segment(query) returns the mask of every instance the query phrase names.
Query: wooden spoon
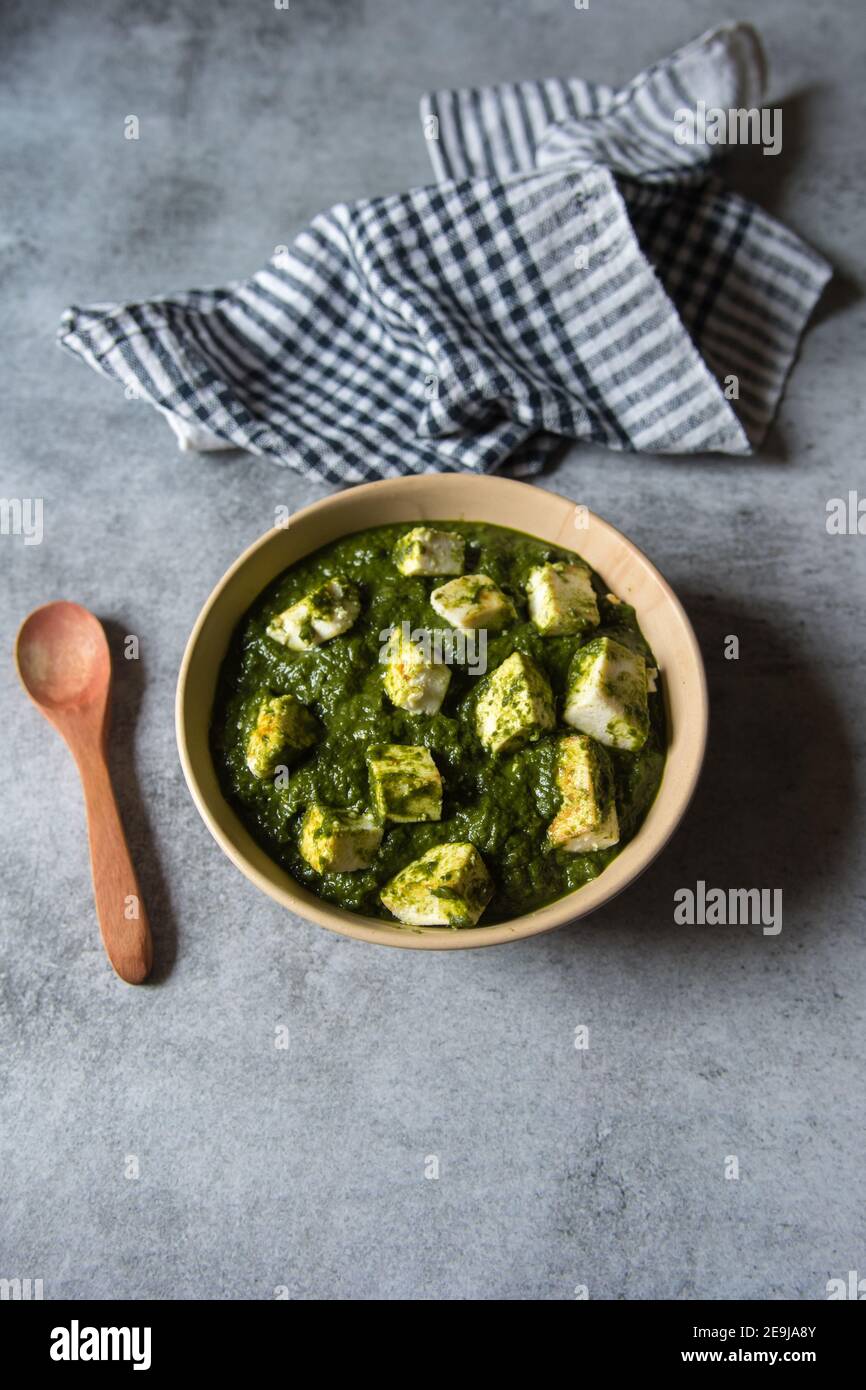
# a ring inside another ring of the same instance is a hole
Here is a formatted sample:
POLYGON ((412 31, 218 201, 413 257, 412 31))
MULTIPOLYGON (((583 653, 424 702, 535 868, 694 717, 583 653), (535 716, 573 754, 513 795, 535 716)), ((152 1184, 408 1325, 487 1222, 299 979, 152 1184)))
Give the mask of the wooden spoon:
POLYGON ((108 643, 102 625, 87 609, 73 602, 57 601, 38 608, 26 618, 17 635, 15 654, 19 675, 31 700, 65 740, 76 761, 84 791, 96 908, 104 947, 117 974, 131 985, 144 982, 152 966, 152 943, 150 930, 111 784, 107 760, 107 738, 111 667, 108 643))

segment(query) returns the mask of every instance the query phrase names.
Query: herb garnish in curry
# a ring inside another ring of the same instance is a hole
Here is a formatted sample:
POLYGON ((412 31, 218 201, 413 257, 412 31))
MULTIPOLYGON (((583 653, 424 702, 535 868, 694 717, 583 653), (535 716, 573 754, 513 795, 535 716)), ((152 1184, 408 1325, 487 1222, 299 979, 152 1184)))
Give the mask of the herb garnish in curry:
POLYGON ((665 762, 666 730, 655 662, 634 613, 578 555, 516 531, 485 524, 443 521, 378 527, 342 538, 292 566, 268 587, 239 623, 221 672, 212 725, 212 751, 224 792, 267 853, 299 881, 328 902, 411 927, 489 925, 545 905, 595 878, 637 832, 656 794, 665 762))

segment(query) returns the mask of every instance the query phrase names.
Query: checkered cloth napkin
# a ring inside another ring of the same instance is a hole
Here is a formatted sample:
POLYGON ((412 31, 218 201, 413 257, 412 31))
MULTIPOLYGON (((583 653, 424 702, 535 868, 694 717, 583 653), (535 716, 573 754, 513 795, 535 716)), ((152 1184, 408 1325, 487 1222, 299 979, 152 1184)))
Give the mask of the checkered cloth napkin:
POLYGON ((58 333, 62 345, 163 411, 186 449, 239 447, 340 484, 436 469, 533 472, 565 437, 624 450, 677 454, 701 451, 747 454, 761 441, 775 411, 804 326, 831 272, 818 256, 778 222, 724 187, 711 170, 714 145, 676 143, 677 112, 704 104, 724 111, 760 105, 766 76, 760 40, 748 25, 732 24, 712 31, 616 90, 578 80, 555 79, 425 96, 420 110, 437 184, 334 208, 320 216, 254 277, 216 290, 192 291, 133 304, 69 308, 58 333))

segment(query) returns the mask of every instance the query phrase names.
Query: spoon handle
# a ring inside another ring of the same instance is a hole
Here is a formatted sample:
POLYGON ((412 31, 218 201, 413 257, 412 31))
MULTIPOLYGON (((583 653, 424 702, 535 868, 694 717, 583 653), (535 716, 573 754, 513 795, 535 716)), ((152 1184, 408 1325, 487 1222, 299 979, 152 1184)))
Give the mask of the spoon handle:
POLYGON ((151 932, 139 885, 124 833, 106 761, 101 749, 89 747, 77 759, 85 796, 92 874, 97 914, 103 943, 111 964, 120 978, 131 984, 143 983, 151 970, 153 956, 151 932))

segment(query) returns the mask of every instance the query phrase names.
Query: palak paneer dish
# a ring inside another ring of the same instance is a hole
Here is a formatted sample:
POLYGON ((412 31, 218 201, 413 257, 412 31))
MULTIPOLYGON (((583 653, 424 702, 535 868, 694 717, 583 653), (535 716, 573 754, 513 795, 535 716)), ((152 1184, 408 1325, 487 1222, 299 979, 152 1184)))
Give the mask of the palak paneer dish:
POLYGON ((458 929, 501 922, 546 905, 596 878, 637 832, 659 788, 665 760, 666 732, 658 669, 633 610, 577 554, 508 528, 471 522, 383 525, 339 539, 290 567, 260 595, 238 626, 221 670, 211 729, 212 751, 224 793, 267 853, 299 882, 329 903, 404 927, 458 929))

